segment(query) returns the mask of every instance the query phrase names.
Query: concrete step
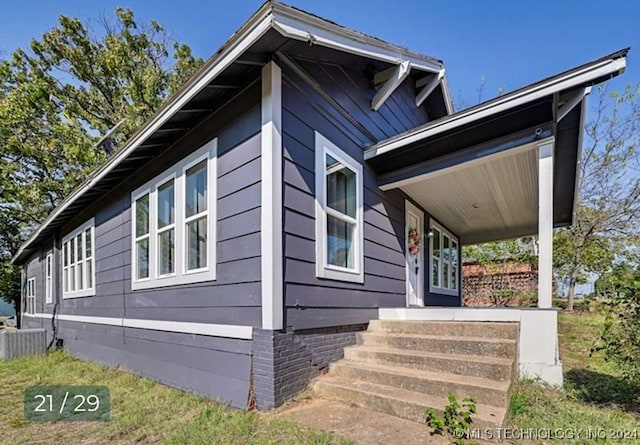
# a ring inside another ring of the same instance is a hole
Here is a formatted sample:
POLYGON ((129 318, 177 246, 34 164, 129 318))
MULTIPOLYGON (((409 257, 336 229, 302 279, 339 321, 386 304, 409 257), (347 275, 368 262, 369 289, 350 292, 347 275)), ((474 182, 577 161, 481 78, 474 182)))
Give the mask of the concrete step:
POLYGON ((516 340, 489 338, 409 334, 396 334, 380 332, 364 332, 359 334, 359 343, 368 346, 383 346, 415 351, 425 351, 449 354, 469 354, 501 358, 515 358, 517 344, 516 340))
POLYGON ((391 333, 406 334, 432 335, 445 336, 457 336, 485 338, 518 339, 518 324, 507 322, 458 322, 436 321, 404 321, 382 320, 372 320, 369 324, 369 331, 374 332, 382 331, 391 333))
POLYGON ((370 364, 377 364, 395 366, 434 372, 446 373, 492 379, 502 381, 511 381, 514 365, 513 359, 476 356, 472 354, 468 355, 445 354, 425 351, 413 351, 385 346, 374 346, 356 345, 344 348, 344 358, 350 360, 370 364))
MULTIPOLYGON (((313 384, 314 392, 320 397, 341 402, 354 404, 361 407, 393 415, 418 422, 425 422, 425 408, 433 408, 441 414, 448 403, 446 398, 433 396, 404 389, 360 381, 356 381, 327 375, 317 379, 313 384)), ((502 425, 507 409, 478 403, 477 407, 478 413, 472 416, 473 428, 492 428, 502 425)))
POLYGON ((331 365, 330 371, 332 376, 389 386, 414 391, 420 393, 446 398, 450 392, 461 397, 473 396, 478 403, 496 406, 506 406, 508 402, 510 382, 448 373, 439 373, 413 369, 405 367, 366 363, 347 360, 342 360, 331 365))

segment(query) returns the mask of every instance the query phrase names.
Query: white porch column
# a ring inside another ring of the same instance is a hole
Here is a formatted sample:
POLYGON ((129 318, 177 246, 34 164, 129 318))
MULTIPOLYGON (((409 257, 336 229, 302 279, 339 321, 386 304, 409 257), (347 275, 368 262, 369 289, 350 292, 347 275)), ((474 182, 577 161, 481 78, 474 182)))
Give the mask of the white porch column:
POLYGON ((552 308, 552 266, 553 244, 553 178, 554 156, 554 138, 550 138, 542 141, 538 144, 539 170, 539 195, 538 236, 539 249, 538 250, 538 308, 552 308))

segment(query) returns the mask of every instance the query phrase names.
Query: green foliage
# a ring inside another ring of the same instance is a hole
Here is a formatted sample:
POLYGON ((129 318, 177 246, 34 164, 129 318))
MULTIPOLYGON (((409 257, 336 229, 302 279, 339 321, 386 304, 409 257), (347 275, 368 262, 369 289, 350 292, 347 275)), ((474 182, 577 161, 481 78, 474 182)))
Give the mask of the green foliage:
POLYGON ((6 60, 0 62, 0 265, 0 295, 15 301, 18 297, 13 290, 20 287, 16 272, 6 264, 28 235, 62 199, 107 158, 105 152, 92 148, 100 136, 124 119, 114 137, 116 145, 122 144, 203 62, 192 55, 190 48, 172 39, 159 24, 137 22, 131 10, 118 8, 113 19, 104 17, 92 22, 65 16, 59 17, 59 24, 41 37, 32 41, 30 50, 18 49, 6 60))
POLYGON ((601 276, 596 285, 596 293, 606 298, 604 305, 606 315, 603 332, 595 348, 606 352, 607 359, 616 364, 626 379, 635 384, 640 384, 640 268, 638 263, 623 262, 617 265, 609 272, 601 276))
POLYGON ((592 119, 585 125, 585 138, 579 174, 580 192, 572 227, 556 231, 554 239, 554 265, 556 277, 567 282, 569 286, 567 309, 572 310, 575 286, 584 281, 589 273, 601 274, 609 270, 619 255, 638 244, 639 228, 636 222, 640 217, 640 176, 638 172, 640 153, 638 146, 640 139, 640 85, 629 86, 622 92, 608 92, 603 86, 592 94, 595 105, 591 111, 592 119))
POLYGON ((457 396, 453 393, 449 393, 448 398, 449 403, 445 408, 444 413, 444 417, 439 416, 437 412, 432 408, 428 408, 425 413, 426 415, 426 422, 430 428, 432 428, 434 433, 441 434, 448 433, 454 437, 453 444, 460 445, 466 443, 465 438, 469 437, 471 430, 472 420, 471 416, 477 412, 476 403, 475 399, 471 397, 465 397, 461 403, 457 400, 457 396))

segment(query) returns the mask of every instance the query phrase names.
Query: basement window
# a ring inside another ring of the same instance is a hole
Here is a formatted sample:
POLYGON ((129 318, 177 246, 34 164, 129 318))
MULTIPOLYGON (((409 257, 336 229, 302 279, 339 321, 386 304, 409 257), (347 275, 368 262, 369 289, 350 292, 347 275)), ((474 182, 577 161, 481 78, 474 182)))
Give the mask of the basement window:
POLYGON ((315 164, 316 188, 316 272, 317 277, 346 281, 363 282, 363 168, 360 164, 320 134, 316 132, 316 160, 315 164))
POLYGON ((431 230, 430 237, 430 273, 430 292, 459 296, 459 239, 431 219, 430 226, 431 230))
POLYGON ((215 211, 217 163, 217 139, 213 140, 132 193, 132 290, 201 282, 215 280, 215 230, 216 222, 215 211))

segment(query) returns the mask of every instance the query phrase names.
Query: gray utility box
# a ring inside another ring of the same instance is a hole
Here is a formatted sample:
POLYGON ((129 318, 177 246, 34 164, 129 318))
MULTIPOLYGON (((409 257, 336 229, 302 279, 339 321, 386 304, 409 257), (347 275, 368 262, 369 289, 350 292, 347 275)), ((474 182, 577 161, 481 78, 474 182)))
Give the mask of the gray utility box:
POLYGON ((0 359, 9 359, 16 358, 27 355, 31 355, 44 354, 46 350, 46 333, 44 329, 21 329, 17 330, 6 330, 0 331, 0 359))

